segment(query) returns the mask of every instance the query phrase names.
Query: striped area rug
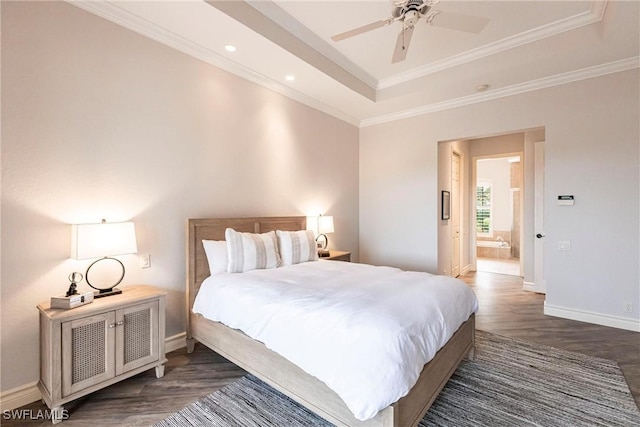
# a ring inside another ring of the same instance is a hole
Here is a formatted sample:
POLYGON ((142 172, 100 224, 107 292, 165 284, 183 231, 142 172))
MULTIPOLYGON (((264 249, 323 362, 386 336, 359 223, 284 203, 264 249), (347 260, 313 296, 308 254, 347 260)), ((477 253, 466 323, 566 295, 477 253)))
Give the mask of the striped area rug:
MULTIPOLYGON (((459 427, 468 426, 512 427, 517 426, 618 426, 625 427, 640 426, 640 413, 630 393, 624 377, 616 363, 606 360, 532 344, 484 332, 476 331, 476 360, 463 361, 420 424, 420 427, 441 426, 459 427)), ((251 375, 247 375, 238 381, 219 390, 156 424, 157 427, 195 426, 244 427, 306 427, 310 426, 329 427, 333 425, 315 415, 251 375)))

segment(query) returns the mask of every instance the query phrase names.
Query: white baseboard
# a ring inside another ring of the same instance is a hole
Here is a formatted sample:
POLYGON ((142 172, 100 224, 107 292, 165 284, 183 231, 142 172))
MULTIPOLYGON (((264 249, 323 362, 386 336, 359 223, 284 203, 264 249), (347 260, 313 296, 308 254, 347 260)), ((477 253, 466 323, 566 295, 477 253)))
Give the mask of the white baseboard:
POLYGON ((546 294, 546 291, 537 286, 534 282, 530 282, 524 281, 523 284, 523 290, 538 293, 546 294))
POLYGON ((628 330, 636 332, 640 332, 640 320, 608 315, 570 308, 551 305, 545 302, 544 307, 544 314, 556 317, 558 317, 611 327, 628 330))
POLYGON ((464 275, 472 271, 474 271, 473 268, 474 267, 470 264, 469 264, 462 268, 461 275, 464 275))
POLYGON ((165 339, 165 349, 166 353, 167 353, 186 347, 186 331, 172 336, 165 339))
MULTIPOLYGON (((42 396, 38 387, 36 382, 29 383, 4 392, 0 393, 0 411, 12 410, 39 400, 41 400, 42 396)), ((166 353, 186 347, 186 331, 172 336, 165 339, 165 349, 166 353)))
POLYGON ((3 411, 12 410, 36 401, 40 400, 42 396, 37 386, 37 381, 35 382, 29 383, 4 392, 0 393, 0 410, 3 411))

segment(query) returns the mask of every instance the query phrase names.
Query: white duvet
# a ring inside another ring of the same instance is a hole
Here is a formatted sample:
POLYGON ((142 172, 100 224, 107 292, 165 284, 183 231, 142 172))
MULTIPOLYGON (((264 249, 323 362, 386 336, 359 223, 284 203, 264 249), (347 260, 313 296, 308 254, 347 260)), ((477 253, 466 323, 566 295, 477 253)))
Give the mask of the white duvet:
POLYGON ((407 272, 394 268, 344 262, 316 261, 266 270, 255 270, 243 273, 214 275, 204 281, 194 303, 193 312, 241 331, 257 340, 325 383, 340 396, 358 420, 367 420, 408 393, 417 380, 423 367, 450 338, 462 323, 477 310, 477 300, 472 290, 460 280, 418 272, 407 272))

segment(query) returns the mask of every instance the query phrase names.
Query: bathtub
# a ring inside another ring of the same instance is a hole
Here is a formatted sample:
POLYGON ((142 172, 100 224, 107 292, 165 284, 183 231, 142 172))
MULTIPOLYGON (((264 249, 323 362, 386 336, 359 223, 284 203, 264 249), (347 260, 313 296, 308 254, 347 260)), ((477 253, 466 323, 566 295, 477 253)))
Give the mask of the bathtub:
POLYGON ((477 240, 477 257, 482 258, 509 259, 511 259, 511 250, 510 246, 508 242, 492 240, 493 241, 485 240, 477 240))
POLYGON ((510 246, 508 242, 500 241, 478 240, 477 243, 477 247, 492 248, 510 248, 510 246))

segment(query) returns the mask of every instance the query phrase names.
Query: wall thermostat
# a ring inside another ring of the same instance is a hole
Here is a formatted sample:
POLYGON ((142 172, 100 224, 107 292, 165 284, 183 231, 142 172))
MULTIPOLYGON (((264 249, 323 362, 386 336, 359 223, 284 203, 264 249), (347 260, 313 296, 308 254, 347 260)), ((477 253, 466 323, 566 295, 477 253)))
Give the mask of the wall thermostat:
POLYGON ((558 198, 558 205, 561 205, 570 206, 574 205, 574 196, 572 195, 559 195, 558 198))

